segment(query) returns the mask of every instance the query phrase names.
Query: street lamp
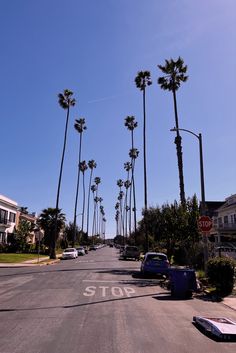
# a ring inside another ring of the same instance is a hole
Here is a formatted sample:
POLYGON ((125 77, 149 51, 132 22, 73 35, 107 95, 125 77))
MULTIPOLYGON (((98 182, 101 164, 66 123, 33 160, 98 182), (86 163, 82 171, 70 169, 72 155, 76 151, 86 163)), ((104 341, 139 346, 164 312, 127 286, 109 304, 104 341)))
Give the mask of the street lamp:
MULTIPOLYGON (((202 137, 201 133, 197 134, 191 131, 186 129, 178 128, 175 127, 169 131, 175 131, 173 132, 180 131, 184 131, 193 135, 198 139, 199 143, 200 166, 200 170, 201 190, 201 209, 200 209, 202 217, 204 215, 205 215, 206 210, 205 193, 204 177, 203 158, 202 141, 202 137)), ((208 260, 208 254, 207 241, 206 234, 203 234, 204 250, 204 262, 206 267, 206 263, 208 260)))

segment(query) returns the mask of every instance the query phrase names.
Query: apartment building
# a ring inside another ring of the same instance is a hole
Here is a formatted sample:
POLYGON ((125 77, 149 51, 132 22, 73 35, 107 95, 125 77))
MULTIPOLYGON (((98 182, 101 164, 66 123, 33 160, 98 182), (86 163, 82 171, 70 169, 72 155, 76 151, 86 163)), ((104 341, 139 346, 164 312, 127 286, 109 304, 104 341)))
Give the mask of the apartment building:
POLYGON ((5 196, 1 195, 0 196, 0 243, 7 243, 7 238, 8 234, 13 233, 16 225, 17 214, 18 206, 17 202, 5 196))
POLYGON ((216 243, 234 243, 236 246, 236 194, 234 194, 226 198, 224 203, 218 208, 215 210, 214 215, 212 218, 213 220, 213 228, 210 235, 214 235, 216 243))

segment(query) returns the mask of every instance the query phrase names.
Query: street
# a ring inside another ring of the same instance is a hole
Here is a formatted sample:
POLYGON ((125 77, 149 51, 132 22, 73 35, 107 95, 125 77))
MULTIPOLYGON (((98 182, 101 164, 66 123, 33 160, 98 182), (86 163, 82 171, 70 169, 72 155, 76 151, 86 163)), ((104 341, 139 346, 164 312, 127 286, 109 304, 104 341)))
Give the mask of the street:
POLYGON ((54 265, 23 268, 0 268, 0 353, 65 353, 69 352, 114 353, 193 353, 206 352, 210 353, 235 352, 236 348, 236 342, 217 342, 200 332, 192 323, 193 315, 220 316, 227 317, 236 321, 236 312, 223 304, 204 301, 200 299, 180 300, 171 299, 169 292, 158 285, 159 279, 142 279, 138 274, 141 262, 135 261, 120 261, 118 250, 114 248, 105 247, 73 260, 66 260, 54 265))

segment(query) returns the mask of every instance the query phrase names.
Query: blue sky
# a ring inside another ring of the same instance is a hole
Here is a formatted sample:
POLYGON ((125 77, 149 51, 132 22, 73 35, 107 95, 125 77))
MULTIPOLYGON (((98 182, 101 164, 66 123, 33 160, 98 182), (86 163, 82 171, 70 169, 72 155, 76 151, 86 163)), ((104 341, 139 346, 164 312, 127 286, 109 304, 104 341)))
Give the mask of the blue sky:
MULTIPOLYGON (((236 165, 235 161, 236 139, 235 99, 236 61, 236 4, 234 0, 201 0, 197 1, 181 0, 43 0, 39 1, 25 0, 0 0, 0 33, 1 49, 0 62, 1 78, 0 82, 1 156, 0 193, 18 202, 18 204, 38 213, 44 208, 55 207, 56 193, 65 122, 65 112, 58 105, 57 94, 67 88, 73 90, 77 103, 71 113, 61 191, 60 206, 66 214, 68 221, 72 220, 75 195, 78 149, 78 136, 73 127, 75 118, 85 117, 87 129, 84 133, 82 159, 96 159, 97 167, 94 176, 101 176, 100 195, 103 199, 107 221, 107 234, 115 234, 114 207, 118 196, 117 178, 125 179, 124 162, 129 161, 130 135, 124 126, 124 120, 127 115, 135 115, 139 125, 135 132, 135 145, 141 151, 136 164, 137 207, 140 215, 144 202, 142 148, 142 93, 135 87, 134 78, 139 70, 150 70, 153 82, 147 91, 147 133, 148 205, 153 206, 179 199, 179 188, 177 162, 174 140, 175 134, 169 131, 174 125, 173 103, 171 93, 161 90, 156 81, 161 74, 156 65, 164 63, 165 59, 182 57, 188 66, 189 79, 177 92, 179 118, 179 127, 202 133, 204 158, 206 200, 224 200, 227 196, 236 193, 236 165)), ((200 186, 198 140, 186 133, 182 133, 184 173, 186 196, 192 196, 195 192, 200 199, 200 186)))

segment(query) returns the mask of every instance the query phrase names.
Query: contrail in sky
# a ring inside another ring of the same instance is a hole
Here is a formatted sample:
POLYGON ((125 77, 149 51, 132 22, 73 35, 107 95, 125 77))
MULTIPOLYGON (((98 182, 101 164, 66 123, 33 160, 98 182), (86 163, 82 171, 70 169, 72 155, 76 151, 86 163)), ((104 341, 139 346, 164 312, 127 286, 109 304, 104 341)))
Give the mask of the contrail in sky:
POLYGON ((109 96, 105 97, 92 100, 88 101, 89 105, 91 103, 96 103, 108 100, 113 99, 119 96, 117 95, 112 95, 114 96, 109 96))

